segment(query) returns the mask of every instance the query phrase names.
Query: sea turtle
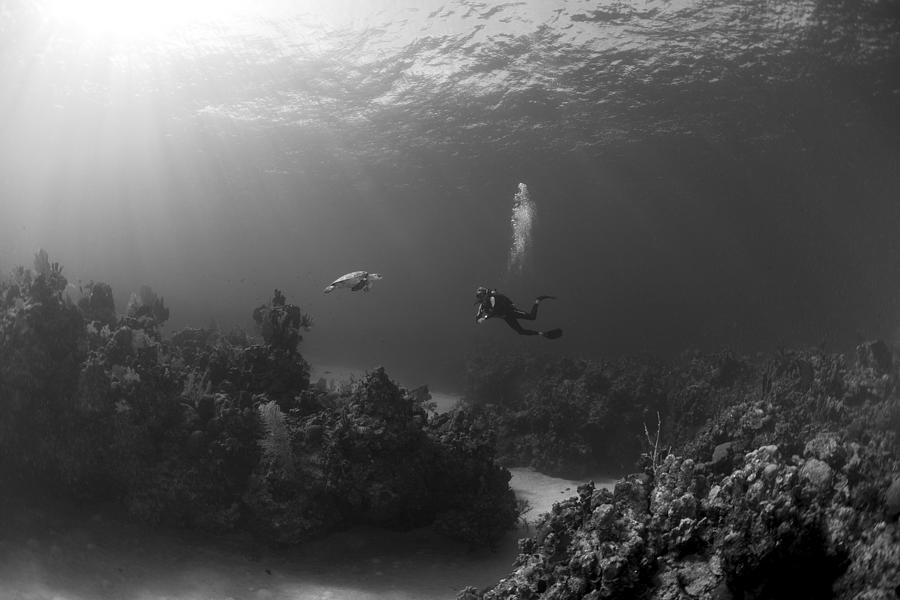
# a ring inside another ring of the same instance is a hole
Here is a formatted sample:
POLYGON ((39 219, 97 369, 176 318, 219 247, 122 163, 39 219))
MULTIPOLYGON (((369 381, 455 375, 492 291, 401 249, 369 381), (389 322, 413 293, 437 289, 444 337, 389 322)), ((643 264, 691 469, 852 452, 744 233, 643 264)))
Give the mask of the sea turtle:
POLYGON ((382 278, 382 275, 375 273, 370 273, 366 271, 356 271, 346 274, 338 278, 324 289, 324 293, 329 293, 337 288, 349 288, 353 291, 357 291, 362 290, 368 292, 372 283, 373 282, 382 278))

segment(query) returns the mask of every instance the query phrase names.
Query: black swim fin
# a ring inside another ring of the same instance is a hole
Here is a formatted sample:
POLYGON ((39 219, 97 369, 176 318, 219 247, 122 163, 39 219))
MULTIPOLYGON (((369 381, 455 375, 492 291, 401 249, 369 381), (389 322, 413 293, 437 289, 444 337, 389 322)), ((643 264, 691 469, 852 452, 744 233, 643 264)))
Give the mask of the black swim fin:
POLYGON ((558 329, 553 329, 542 333, 542 336, 548 339, 557 339, 561 337, 563 333, 562 329, 556 328, 558 329))

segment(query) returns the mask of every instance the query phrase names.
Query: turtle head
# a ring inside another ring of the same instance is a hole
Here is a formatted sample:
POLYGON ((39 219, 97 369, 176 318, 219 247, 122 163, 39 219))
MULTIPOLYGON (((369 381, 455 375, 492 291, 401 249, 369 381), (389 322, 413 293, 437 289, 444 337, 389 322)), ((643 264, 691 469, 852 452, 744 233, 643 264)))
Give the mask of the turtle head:
POLYGON ((382 274, 376 273, 368 273, 368 279, 373 280, 379 280, 383 278, 382 274))

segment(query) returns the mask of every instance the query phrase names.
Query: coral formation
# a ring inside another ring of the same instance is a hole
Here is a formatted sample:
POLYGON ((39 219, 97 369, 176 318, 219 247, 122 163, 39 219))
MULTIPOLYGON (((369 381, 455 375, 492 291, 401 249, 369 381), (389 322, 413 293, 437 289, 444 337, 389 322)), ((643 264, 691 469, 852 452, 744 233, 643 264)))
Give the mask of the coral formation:
POLYGON ((187 328, 167 338, 160 332, 170 313, 162 298, 146 286, 132 296, 124 315, 116 315, 111 288, 102 282, 89 282, 76 306, 64 294, 67 284, 61 268, 42 251, 36 258, 34 270, 20 268, 0 284, 0 467, 7 478, 26 479, 87 500, 124 502, 129 512, 144 521, 214 531, 249 531, 273 543, 295 543, 346 526, 360 524, 404 528, 429 525, 473 545, 492 544, 517 520, 516 502, 508 486, 509 472, 497 465, 489 442, 452 423, 433 422, 424 408, 429 394, 399 389, 381 368, 345 391, 335 392, 309 387, 309 366, 299 352, 300 332, 311 326, 311 318, 276 289, 272 301, 252 311, 263 341, 254 344, 245 333, 187 328), (458 519, 476 526, 458 527, 458 519))
POLYGON ((643 447, 644 423, 656 421, 656 413, 665 409, 665 368, 659 361, 626 359, 615 363, 571 359, 567 358, 549 361, 523 355, 470 360, 465 398, 475 415, 497 434, 498 454, 506 465, 527 465, 552 475, 578 477, 599 472, 625 472, 643 447))
MULTIPOLYGON (((248 503, 258 515, 282 514, 278 530, 269 534, 282 542, 296 542, 324 530, 351 525, 375 525, 406 529, 433 523, 437 530, 473 545, 494 544, 518 519, 514 497, 508 486, 509 473, 495 462, 489 441, 470 433, 460 419, 429 418, 418 395, 399 389, 381 368, 353 386, 333 410, 293 411, 285 417, 291 434, 294 464, 274 456, 287 456, 283 451, 267 453, 267 460, 259 462, 248 503), (296 503, 296 497, 309 498, 308 502, 296 503)), ((271 519, 262 518, 256 526, 265 529, 271 519)))
MULTIPOLYGON (((897 375, 894 358, 881 341, 859 346, 856 365, 849 365, 843 356, 815 351, 782 352, 769 358, 739 359, 729 354, 692 358, 685 364, 661 368, 653 361, 649 396, 634 394, 639 410, 648 406, 647 396, 660 411, 663 442, 673 450, 663 460, 652 462, 651 449, 631 455, 642 470, 619 481, 612 493, 584 485, 576 497, 557 504, 538 526, 535 537, 520 541, 521 554, 511 575, 489 590, 464 589, 459 596, 468 600, 510 598, 596 599, 609 597, 733 599, 748 598, 892 598, 900 587, 898 477, 900 470, 900 398, 895 394, 897 375)), ((550 381, 529 381, 531 394, 568 383, 577 397, 590 366, 568 371, 552 364, 541 375, 550 381)), ((521 414, 522 402, 508 396, 490 406, 492 422, 519 422, 533 416, 521 414), (507 413, 497 407, 514 407, 507 413)), ((582 431, 570 430, 571 439, 556 434, 560 444, 588 445, 582 431)), ((608 397, 599 392, 582 406, 583 414, 592 415, 591 401, 605 410, 608 397)), ((620 422, 639 438, 632 407, 620 422)), ((562 402, 555 395, 541 392, 551 411, 562 402)), ((617 421, 619 414, 611 410, 606 417, 617 421)), ((638 374, 649 370, 632 362, 638 374)), ((489 389, 482 383, 471 389, 489 389)))

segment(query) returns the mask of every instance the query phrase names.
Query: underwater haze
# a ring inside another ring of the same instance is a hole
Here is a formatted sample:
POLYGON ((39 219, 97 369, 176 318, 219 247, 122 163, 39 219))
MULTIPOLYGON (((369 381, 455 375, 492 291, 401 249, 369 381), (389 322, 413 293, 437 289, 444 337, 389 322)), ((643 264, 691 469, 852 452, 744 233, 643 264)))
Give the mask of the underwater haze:
POLYGON ((119 311, 142 284, 151 285, 172 310, 169 326, 251 326, 250 312, 280 289, 315 320, 300 349, 313 362, 369 366, 382 364, 406 382, 456 386, 467 354, 479 347, 602 356, 727 348, 745 352, 823 343, 842 351, 860 335, 892 337, 900 320, 900 7, 898 0, 463 1, 223 2, 189 11, 192 2, 145 4, 11 0, 0 3, 0 269, 30 264, 41 247, 63 265, 69 282, 110 282, 119 311), (540 293, 558 297, 542 304, 538 328, 562 327, 566 333, 559 341, 517 336, 499 320, 474 324, 474 288, 498 287, 525 308, 540 293), (369 292, 321 292, 335 277, 361 268, 385 275, 369 292))

